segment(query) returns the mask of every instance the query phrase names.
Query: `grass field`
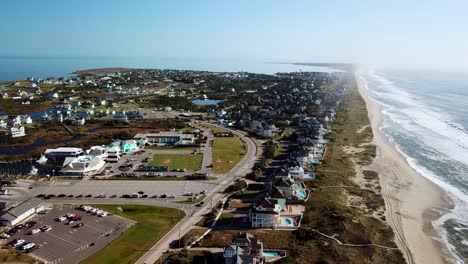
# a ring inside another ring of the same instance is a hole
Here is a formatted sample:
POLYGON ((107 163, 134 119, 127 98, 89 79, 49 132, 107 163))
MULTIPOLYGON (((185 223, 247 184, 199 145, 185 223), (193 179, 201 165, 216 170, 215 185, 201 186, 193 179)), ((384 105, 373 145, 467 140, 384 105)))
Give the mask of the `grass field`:
POLYGON ((127 230, 103 249, 95 254, 85 259, 82 263, 86 264, 103 263, 132 263, 143 254, 185 216, 184 212, 178 209, 139 205, 121 205, 123 211, 118 210, 116 205, 92 205, 109 212, 138 222, 136 225, 127 230))
POLYGON ((229 131, 227 130, 226 129, 211 125, 207 124, 203 124, 200 126, 202 126, 209 129, 213 131, 213 133, 225 133, 229 131))
POLYGON ((246 153, 247 148, 245 143, 238 137, 214 137, 212 158, 213 172, 216 173, 224 173, 228 172, 243 158, 246 153))
POLYGON ((149 166, 168 166, 169 170, 176 169, 186 169, 191 171, 195 171, 200 170, 202 164, 203 156, 202 154, 157 154, 153 156, 153 159, 149 162, 149 166))
POLYGON ((164 146, 146 146, 145 149, 160 150, 178 150, 191 151, 199 149, 196 147, 182 147, 164 146))

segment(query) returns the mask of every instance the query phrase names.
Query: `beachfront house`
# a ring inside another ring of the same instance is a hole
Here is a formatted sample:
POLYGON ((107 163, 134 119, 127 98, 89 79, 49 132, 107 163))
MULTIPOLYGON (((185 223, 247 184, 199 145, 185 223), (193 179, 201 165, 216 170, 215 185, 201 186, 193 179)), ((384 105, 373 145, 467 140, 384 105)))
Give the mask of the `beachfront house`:
POLYGON ((263 243, 259 240, 255 238, 252 234, 248 233, 240 233, 234 236, 232 243, 229 246, 224 248, 223 253, 224 260, 226 264, 235 264, 240 263, 244 264, 251 263, 264 263, 263 252, 263 243))
POLYGON ((8 133, 10 137, 15 138, 22 137, 26 136, 25 129, 24 127, 20 125, 15 125, 17 126, 13 126, 8 129, 8 133))

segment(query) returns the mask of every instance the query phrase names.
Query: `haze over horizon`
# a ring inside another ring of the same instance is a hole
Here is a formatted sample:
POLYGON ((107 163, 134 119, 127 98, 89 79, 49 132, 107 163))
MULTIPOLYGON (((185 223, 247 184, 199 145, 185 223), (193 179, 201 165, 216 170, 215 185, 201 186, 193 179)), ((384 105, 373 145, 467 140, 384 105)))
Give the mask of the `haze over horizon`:
POLYGON ((20 0, 2 2, 0 56, 145 56, 206 59, 224 59, 289 62, 341 62, 392 66, 408 68, 427 68, 441 70, 468 70, 468 17, 465 13, 468 8, 468 2, 456 0, 444 1, 427 1, 423 4, 398 0, 385 3, 381 1, 370 2, 358 1, 245 1, 176 1, 166 2, 145 0, 136 2, 130 1, 67 1, 49 0, 43 1, 20 0))

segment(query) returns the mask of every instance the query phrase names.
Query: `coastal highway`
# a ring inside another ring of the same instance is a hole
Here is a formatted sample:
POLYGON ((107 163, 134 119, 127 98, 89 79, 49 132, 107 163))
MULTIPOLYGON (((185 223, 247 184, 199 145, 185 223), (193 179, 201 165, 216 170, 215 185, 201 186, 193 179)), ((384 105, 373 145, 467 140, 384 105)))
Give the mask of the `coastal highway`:
POLYGON ((221 180, 220 184, 209 190, 208 195, 205 200, 204 206, 190 214, 189 214, 183 219, 170 231, 146 252, 135 264, 153 264, 160 258, 163 253, 170 249, 170 245, 173 241, 177 240, 188 232, 193 225, 200 221, 204 214, 209 212, 211 210, 211 206, 214 206, 226 195, 222 192, 237 179, 248 173, 252 168, 256 161, 259 154, 257 151, 257 144, 252 138, 248 137, 246 133, 241 131, 231 130, 231 132, 239 136, 247 145, 247 152, 243 159, 228 173, 218 178, 221 180))

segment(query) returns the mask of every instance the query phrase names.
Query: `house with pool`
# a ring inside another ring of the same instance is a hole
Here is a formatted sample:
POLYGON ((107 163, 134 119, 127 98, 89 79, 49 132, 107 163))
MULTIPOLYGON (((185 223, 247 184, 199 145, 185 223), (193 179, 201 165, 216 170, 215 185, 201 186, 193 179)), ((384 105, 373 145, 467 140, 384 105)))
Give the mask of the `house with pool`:
POLYGON ((263 248, 263 243, 253 235, 249 233, 239 233, 234 236, 231 245, 224 248, 223 252, 224 264, 253 264, 274 263, 282 258, 286 257, 286 251, 282 250, 271 250, 263 248))
POLYGON ((266 228, 290 230, 294 230, 299 228, 301 222, 304 209, 303 207, 299 207, 296 205, 287 204, 286 199, 282 198, 275 198, 269 197, 263 199, 257 203, 252 204, 249 213, 249 220, 253 228, 266 228))

